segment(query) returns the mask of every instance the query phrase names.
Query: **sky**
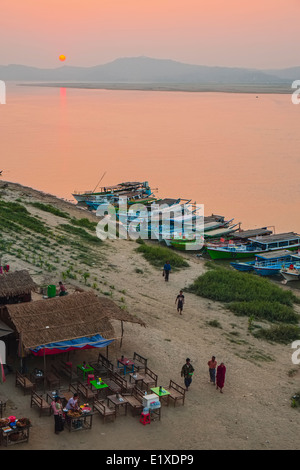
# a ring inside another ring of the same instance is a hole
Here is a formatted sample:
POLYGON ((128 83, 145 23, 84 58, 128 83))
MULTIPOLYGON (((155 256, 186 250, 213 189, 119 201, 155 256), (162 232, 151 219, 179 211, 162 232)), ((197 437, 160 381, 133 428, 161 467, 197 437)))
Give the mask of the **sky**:
POLYGON ((92 66, 110 62, 120 57, 132 57, 145 56, 162 59, 170 59, 186 63, 202 65, 257 68, 262 69, 291 67, 300 65, 298 50, 300 15, 300 0, 294 0, 210 0, 41 0, 0 0, 0 65, 17 64, 48 68, 62 66, 58 58, 60 54, 65 54, 67 59, 65 64, 72 66, 92 66))

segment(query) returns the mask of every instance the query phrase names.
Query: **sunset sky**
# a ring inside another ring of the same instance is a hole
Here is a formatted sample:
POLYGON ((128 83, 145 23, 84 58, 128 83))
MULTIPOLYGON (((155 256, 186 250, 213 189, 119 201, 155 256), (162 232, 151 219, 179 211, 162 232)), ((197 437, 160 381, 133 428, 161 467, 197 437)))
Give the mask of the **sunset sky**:
POLYGON ((5 65, 13 63, 50 68, 61 66, 58 55, 63 54, 67 57, 65 64, 75 66, 92 66, 112 61, 120 57, 148 56, 153 58, 172 59, 180 62, 209 65, 261 68, 282 68, 300 65, 299 54, 300 0, 253 0, 248 2, 241 0, 96 0, 1 0, 0 9, 0 64, 5 65))

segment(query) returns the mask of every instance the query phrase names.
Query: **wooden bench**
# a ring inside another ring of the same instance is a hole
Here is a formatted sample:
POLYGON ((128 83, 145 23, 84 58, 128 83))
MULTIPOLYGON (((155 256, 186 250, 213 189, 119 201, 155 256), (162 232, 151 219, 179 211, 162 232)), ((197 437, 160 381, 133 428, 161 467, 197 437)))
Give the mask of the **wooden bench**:
POLYGON ((24 396, 26 393, 26 391, 30 391, 31 393, 34 389, 35 391, 35 384, 31 382, 31 380, 27 377, 26 376, 21 374, 20 372, 16 371, 16 379, 15 383, 16 387, 19 386, 21 386, 22 387, 24 391, 24 396))
POLYGON ((31 402, 30 406, 33 407, 34 405, 38 407, 40 411, 40 416, 42 415, 43 411, 47 411, 49 414, 50 416, 52 410, 51 406, 43 397, 43 396, 38 395, 34 390, 31 395, 31 402))
POLYGON ((111 361, 100 353, 99 353, 97 362, 90 362, 90 364, 94 369, 95 373, 101 377, 107 377, 109 371, 110 372, 114 372, 115 368, 111 361))
POLYGON ((181 400, 182 400, 182 405, 184 405, 185 397, 185 388, 176 383, 172 380, 170 380, 170 383, 168 387, 165 387, 165 391, 166 390, 170 393, 169 398, 170 400, 171 398, 174 402, 174 407, 175 407, 177 402, 181 400))
POLYGON ((140 371, 145 371, 145 370, 147 366, 147 359, 135 352, 134 351, 133 359, 132 359, 134 363, 134 369, 139 372, 140 371))
POLYGON ((122 388, 114 379, 115 378, 105 378, 105 382, 108 386, 109 390, 114 394, 119 393, 121 394, 122 388))
POLYGON ((145 369, 145 373, 143 373, 138 375, 142 378, 142 382, 146 387, 147 391, 152 387, 157 387, 158 375, 156 374, 151 370, 147 367, 145 369))
POLYGON ((60 377, 58 369, 53 365, 51 365, 51 370, 48 372, 46 372, 46 381, 49 389, 56 388, 60 388, 60 377))
MULTIPOLYGON (((127 382, 127 380, 115 371, 114 373, 110 372, 109 373, 108 378, 114 382, 121 388, 121 391, 115 393, 122 393, 120 394, 126 393, 130 393, 130 391, 134 388, 134 384, 127 382)), ((105 382, 107 383, 107 379, 105 382)))
POLYGON ((82 395, 84 399, 86 402, 91 401, 93 401, 95 398, 95 393, 85 384, 79 381, 78 380, 77 387, 77 393, 82 395))
POLYGON ((123 395, 125 396, 132 411, 132 415, 139 413, 143 410, 143 400, 144 392, 143 392, 135 386, 132 390, 130 394, 124 393, 123 395))
POLYGON ((70 384, 71 383, 78 380, 78 377, 76 373, 71 366, 70 366, 64 362, 61 361, 58 366, 59 374, 62 375, 66 376, 69 380, 70 384))
POLYGON ((116 408, 113 409, 109 407, 105 404, 104 400, 95 400, 93 404, 93 411, 98 411, 98 412, 103 418, 103 420, 104 424, 107 417, 112 417, 114 420, 116 417, 116 408))

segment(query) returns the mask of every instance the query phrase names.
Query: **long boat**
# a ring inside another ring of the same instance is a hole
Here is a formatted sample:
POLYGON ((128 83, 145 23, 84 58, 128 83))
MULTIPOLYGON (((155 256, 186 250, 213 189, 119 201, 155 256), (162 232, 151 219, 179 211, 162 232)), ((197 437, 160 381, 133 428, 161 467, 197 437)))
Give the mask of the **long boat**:
POLYGON ((278 251, 272 251, 265 253, 261 254, 257 254, 255 261, 241 262, 232 262, 230 263, 233 268, 239 271, 246 272, 254 272, 259 275, 264 276, 271 276, 280 274, 280 273, 283 268, 288 268, 292 264, 300 266, 300 255, 294 253, 288 250, 280 250, 278 251))
POLYGON ((159 201, 153 194, 147 195, 143 193, 127 193, 122 196, 116 196, 110 200, 105 199, 102 201, 88 201, 90 200, 85 201, 88 207, 92 210, 97 210, 101 206, 105 210, 109 206, 113 206, 118 213, 119 209, 119 205, 124 201, 124 204, 126 204, 127 208, 136 204, 150 204, 159 201))
POLYGON ((194 239, 179 239, 173 238, 175 239, 169 239, 167 245, 171 246, 176 249, 182 251, 199 251, 203 248, 204 244, 204 239, 200 237, 199 238, 195 237, 194 239))
POLYGON ((292 232, 273 235, 269 235, 253 238, 249 238, 247 244, 229 244, 228 246, 220 247, 206 247, 208 253, 212 259, 231 259, 252 258, 263 252, 272 251, 276 251, 284 249, 293 250, 300 248, 300 235, 292 232))
POLYGON ((204 233, 205 239, 209 239, 223 237, 231 234, 237 230, 239 229, 237 228, 236 227, 240 224, 235 224, 230 226, 225 226, 221 228, 219 228, 215 230, 211 230, 207 232, 206 232, 204 227, 204 229, 205 235, 204 233))
POLYGON ((166 244, 170 245, 176 249, 182 251, 197 251, 201 250, 204 246, 205 238, 209 237, 213 238, 221 234, 227 234, 232 233, 235 229, 237 224, 230 227, 226 228, 219 229, 214 231, 202 232, 202 238, 199 231, 198 239, 195 234, 193 239, 184 236, 174 237, 169 238, 171 239, 165 240, 166 244))
POLYGON ((94 191, 74 192, 72 195, 78 203, 82 202, 91 201, 99 202, 105 198, 109 198, 120 195, 125 192, 141 190, 149 194, 152 192, 147 181, 143 182, 123 182, 113 186, 100 187, 98 191, 94 191))
POLYGON ((281 275, 284 277, 285 281, 282 282, 286 283, 290 281, 300 281, 300 262, 298 266, 298 264, 282 268, 280 271, 281 275))

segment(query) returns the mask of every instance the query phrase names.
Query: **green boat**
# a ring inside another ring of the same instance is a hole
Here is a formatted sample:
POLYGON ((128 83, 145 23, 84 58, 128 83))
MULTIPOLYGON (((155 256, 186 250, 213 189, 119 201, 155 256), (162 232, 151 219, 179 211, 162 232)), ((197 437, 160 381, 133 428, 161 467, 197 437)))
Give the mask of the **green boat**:
POLYGON ((200 251, 203 247, 204 245, 203 240, 196 239, 194 240, 179 239, 169 240, 169 244, 174 248, 181 251, 200 251))
POLYGON ((269 235, 253 238, 249 238, 247 244, 232 244, 222 247, 207 247, 207 252, 213 260, 220 259, 241 259, 252 258, 259 254, 266 252, 286 249, 291 250, 296 250, 300 248, 300 235, 292 232, 274 235, 269 235))

